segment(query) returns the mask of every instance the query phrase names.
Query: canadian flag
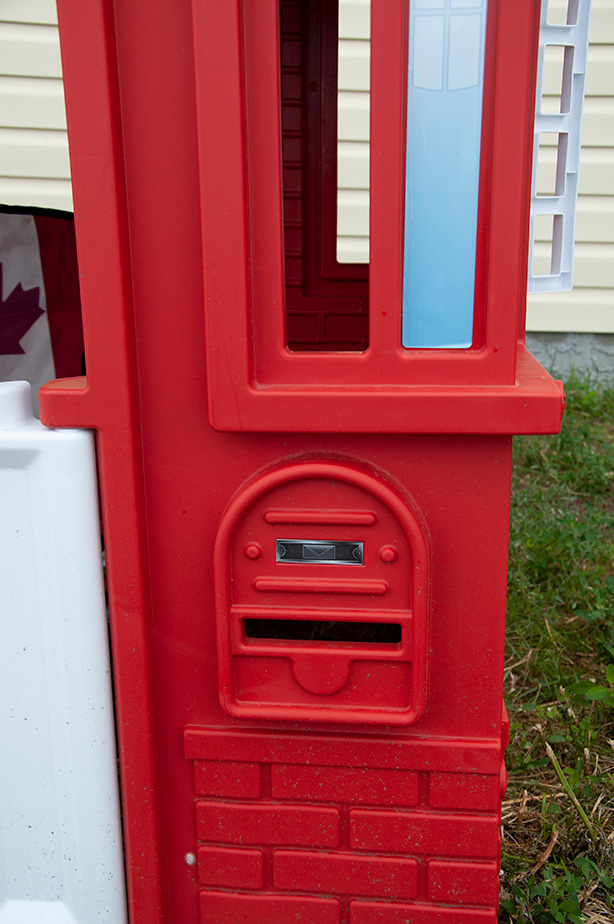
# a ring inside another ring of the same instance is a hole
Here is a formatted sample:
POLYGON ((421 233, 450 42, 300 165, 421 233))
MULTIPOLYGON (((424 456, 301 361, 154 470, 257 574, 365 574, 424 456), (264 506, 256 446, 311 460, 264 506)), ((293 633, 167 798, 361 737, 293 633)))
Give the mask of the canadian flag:
POLYGON ((27 213, 24 209, 5 208, 0 214, 0 381, 24 380, 31 383, 36 405, 38 388, 52 378, 80 375, 83 371, 83 342, 74 225, 70 213, 48 212, 27 213))

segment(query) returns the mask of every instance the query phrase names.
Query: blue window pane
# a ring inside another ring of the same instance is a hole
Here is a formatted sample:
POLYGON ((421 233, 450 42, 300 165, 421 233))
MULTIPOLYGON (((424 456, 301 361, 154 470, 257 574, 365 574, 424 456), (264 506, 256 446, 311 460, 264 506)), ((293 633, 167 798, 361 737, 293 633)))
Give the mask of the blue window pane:
POLYGON ((487 0, 438 0, 439 10, 433 2, 410 3, 410 45, 409 64, 402 344, 407 348, 468 348, 472 342, 485 37, 487 0))

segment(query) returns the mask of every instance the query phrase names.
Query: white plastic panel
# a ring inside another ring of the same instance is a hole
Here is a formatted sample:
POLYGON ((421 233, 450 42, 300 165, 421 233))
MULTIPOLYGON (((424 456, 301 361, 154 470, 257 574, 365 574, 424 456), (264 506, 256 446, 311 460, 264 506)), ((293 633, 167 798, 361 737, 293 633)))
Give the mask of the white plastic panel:
POLYGON ((112 697, 109 673, 107 626, 101 558, 93 437, 89 431, 47 429, 32 417, 30 386, 25 382, 0 383, 0 635, 0 738, 4 750, 0 766, 0 924, 121 924, 126 921, 123 864, 112 697))
POLYGON ((569 0, 565 23, 549 23, 549 0, 542 0, 535 115, 528 289, 529 293, 570 290, 573 284, 572 276, 581 133, 591 0, 569 0), (549 253, 545 269, 534 242, 540 234, 539 226, 546 224, 543 216, 547 217, 550 229, 548 236, 549 253), (543 194, 543 166, 550 158, 544 152, 549 147, 553 147, 555 164, 551 183, 543 194), (549 97, 544 91, 544 74, 547 66, 559 85, 549 97))

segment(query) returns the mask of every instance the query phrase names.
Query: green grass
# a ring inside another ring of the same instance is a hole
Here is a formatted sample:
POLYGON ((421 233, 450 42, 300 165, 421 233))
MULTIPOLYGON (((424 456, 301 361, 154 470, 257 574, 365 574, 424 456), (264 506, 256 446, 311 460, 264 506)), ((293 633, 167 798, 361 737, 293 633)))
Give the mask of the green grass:
POLYGON ((522 436, 515 443, 510 554, 505 695, 513 733, 506 759, 510 778, 503 810, 503 869, 500 922, 569 922, 595 924, 614 921, 614 571, 614 391, 574 380, 566 382, 567 406, 561 435, 543 438, 522 436))

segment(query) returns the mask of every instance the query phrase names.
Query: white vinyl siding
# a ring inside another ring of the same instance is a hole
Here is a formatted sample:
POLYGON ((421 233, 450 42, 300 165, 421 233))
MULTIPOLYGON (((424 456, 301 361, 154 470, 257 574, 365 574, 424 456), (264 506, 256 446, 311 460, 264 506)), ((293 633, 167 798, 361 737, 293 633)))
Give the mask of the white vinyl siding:
POLYGON ((370 0, 339 0, 338 121, 338 207, 337 230, 337 259, 343 263, 367 263, 369 259, 369 91, 370 65, 370 0))
POLYGON ((0 204, 73 210, 56 6, 54 0, 0 0, 0 204))
MULTIPOLYGON (((610 0, 592 0, 589 46, 579 176, 579 195, 577 211, 574 259, 574 289, 570 292, 556 292, 528 296, 527 330, 549 332, 614 333, 614 3, 610 0)), ((541 260, 544 267, 547 263, 549 250, 547 241, 536 244, 536 261, 541 260)), ((555 152, 553 147, 544 158, 544 164, 553 170, 555 152)), ((556 81, 553 71, 550 81, 546 83, 546 92, 556 93, 556 81)), ((562 8, 566 5, 560 0, 550 0, 551 5, 562 8)))

